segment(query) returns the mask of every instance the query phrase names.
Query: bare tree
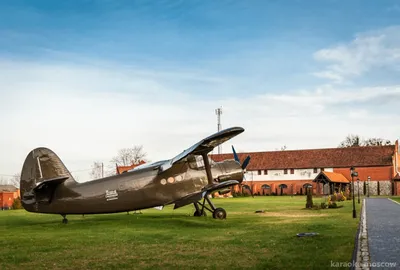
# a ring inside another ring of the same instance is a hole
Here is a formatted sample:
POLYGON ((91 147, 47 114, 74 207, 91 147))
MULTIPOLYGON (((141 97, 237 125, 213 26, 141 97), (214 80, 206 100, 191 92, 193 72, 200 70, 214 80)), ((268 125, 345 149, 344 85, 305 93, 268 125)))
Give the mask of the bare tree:
POLYGON ((343 148, 348 147, 355 147, 362 146, 362 143, 360 137, 357 135, 350 134, 340 143, 339 147, 343 148))
POLYGON ((15 174, 14 175, 10 180, 11 184, 18 188, 20 187, 20 182, 21 174, 19 173, 15 174))
POLYGON ((104 167, 102 162, 94 162, 91 169, 90 174, 91 178, 94 179, 98 179, 104 177, 104 167))
POLYGON ((287 148, 287 146, 285 145, 281 147, 281 151, 285 151, 287 148))
POLYGON ((116 156, 110 161, 120 166, 128 166, 133 164, 137 164, 146 157, 146 153, 143 150, 143 146, 141 145, 139 146, 135 146, 132 148, 123 148, 119 150, 117 156, 116 156))
POLYGON ((10 178, 8 178, 8 179, 2 176, 0 178, 0 185, 12 185, 19 189, 20 186, 20 173, 16 174, 10 178))

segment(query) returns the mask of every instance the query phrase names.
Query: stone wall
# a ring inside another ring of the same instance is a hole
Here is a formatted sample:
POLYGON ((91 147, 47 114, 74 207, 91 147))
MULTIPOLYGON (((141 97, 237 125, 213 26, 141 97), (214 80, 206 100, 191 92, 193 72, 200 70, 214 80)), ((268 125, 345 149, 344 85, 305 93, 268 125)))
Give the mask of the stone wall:
MULTIPOLYGON (((370 181, 369 186, 369 194, 372 195, 378 195, 378 182, 379 182, 379 195, 391 195, 392 193, 392 181, 370 181)), ((367 195, 368 193, 368 185, 366 185, 366 194, 364 194, 364 183, 362 180, 358 185, 356 181, 354 182, 355 188, 354 186, 356 196, 358 193, 358 186, 360 190, 360 195, 367 195)))

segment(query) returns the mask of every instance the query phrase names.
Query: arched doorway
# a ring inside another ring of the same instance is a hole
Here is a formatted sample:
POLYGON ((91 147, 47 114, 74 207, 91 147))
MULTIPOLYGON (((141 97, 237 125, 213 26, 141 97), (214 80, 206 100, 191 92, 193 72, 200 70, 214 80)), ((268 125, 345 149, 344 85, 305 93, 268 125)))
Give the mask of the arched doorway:
POLYGON ((285 184, 281 184, 279 185, 280 191, 280 195, 283 195, 283 189, 286 189, 287 187, 287 185, 285 184))
POLYGON ((312 193, 312 185, 313 184, 307 183, 303 185, 303 187, 305 191, 305 194, 306 196, 309 189, 312 193))
POLYGON ((269 185, 265 184, 261 186, 262 191, 262 195, 266 195, 268 192, 268 195, 271 195, 271 187, 269 185))

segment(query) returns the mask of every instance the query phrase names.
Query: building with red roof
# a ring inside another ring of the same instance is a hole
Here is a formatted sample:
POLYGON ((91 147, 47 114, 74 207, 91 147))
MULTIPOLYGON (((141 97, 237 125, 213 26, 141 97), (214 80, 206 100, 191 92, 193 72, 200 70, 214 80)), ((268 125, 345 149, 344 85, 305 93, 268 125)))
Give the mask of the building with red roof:
POLYGON ((139 163, 130 165, 128 166, 118 166, 116 163, 116 173, 119 174, 123 173, 135 168, 136 167, 146 163, 145 161, 141 160, 139 163))
POLYGON ((20 197, 20 189, 12 185, 0 185, 0 210, 6 209, 10 209, 12 207, 13 203, 16 198, 20 197))
MULTIPOLYGON (((354 167, 358 174, 354 179, 356 193, 360 187, 360 194, 366 193, 368 188, 370 195, 400 195, 400 161, 399 144, 398 139, 394 145, 384 146, 365 146, 359 147, 293 150, 238 153, 240 160, 244 160, 248 155, 252 158, 246 172, 246 179, 243 184, 252 189, 253 193, 268 194, 276 193, 295 194, 304 194, 306 186, 312 186, 314 193, 327 194, 342 188, 349 187, 352 180, 349 168, 354 167), (324 183, 329 185, 320 187, 324 183)), ((214 154, 209 156, 216 162, 233 158, 233 154, 214 154)))

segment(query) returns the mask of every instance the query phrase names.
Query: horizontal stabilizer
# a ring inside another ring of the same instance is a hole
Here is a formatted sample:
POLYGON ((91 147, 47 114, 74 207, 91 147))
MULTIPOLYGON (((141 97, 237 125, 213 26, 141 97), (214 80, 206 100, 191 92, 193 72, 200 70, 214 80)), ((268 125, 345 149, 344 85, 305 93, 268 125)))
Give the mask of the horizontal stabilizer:
POLYGON ((32 190, 37 191, 38 191, 42 189, 47 187, 51 187, 53 188, 58 185, 62 183, 70 177, 68 176, 62 176, 54 178, 48 179, 36 184, 38 185, 32 190))

